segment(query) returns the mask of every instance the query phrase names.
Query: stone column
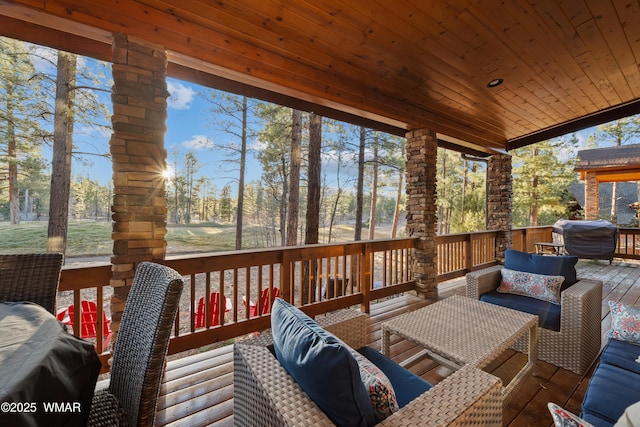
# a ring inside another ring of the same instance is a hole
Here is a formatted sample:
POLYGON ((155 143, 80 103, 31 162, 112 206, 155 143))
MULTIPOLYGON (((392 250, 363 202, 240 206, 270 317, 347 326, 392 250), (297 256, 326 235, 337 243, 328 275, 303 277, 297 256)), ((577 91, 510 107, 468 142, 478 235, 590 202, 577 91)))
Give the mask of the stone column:
POLYGON ((436 178, 437 138, 435 132, 427 129, 423 129, 407 133, 406 138, 406 149, 407 155, 406 172, 407 218, 406 228, 409 237, 419 237, 419 243, 414 253, 413 266, 413 272, 416 283, 416 290, 419 296, 437 298, 437 274, 436 265, 437 257, 436 234, 436 178))
POLYGON ((487 165, 487 230, 499 231, 496 241, 496 259, 502 263, 504 260, 504 252, 512 246, 512 160, 510 155, 504 154, 497 154, 489 157, 487 165))
POLYGON ((585 179, 585 204, 584 208, 585 214, 585 220, 595 220, 599 218, 599 183, 596 176, 596 172, 586 172, 585 179))
POLYGON ((112 120, 113 132, 110 142, 110 150, 113 161, 114 195, 112 209, 113 229, 112 235, 113 247, 111 284, 114 288, 114 294, 111 300, 112 328, 117 331, 136 267, 142 261, 163 262, 166 250, 166 235, 167 205, 163 172, 166 167, 167 154, 164 145, 166 126, 168 92, 166 85, 166 72, 167 60, 164 48, 123 34, 115 34, 113 45, 113 74, 114 84, 112 90, 113 113, 112 120))

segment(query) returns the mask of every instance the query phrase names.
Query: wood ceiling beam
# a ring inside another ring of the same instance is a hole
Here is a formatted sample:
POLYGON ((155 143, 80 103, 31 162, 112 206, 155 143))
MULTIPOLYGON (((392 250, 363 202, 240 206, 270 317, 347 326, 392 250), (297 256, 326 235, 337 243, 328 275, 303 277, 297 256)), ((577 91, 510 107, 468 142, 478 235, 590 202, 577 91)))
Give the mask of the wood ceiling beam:
POLYGON ((0 28, 0 35, 7 37, 80 55, 90 57, 104 61, 111 62, 112 54, 112 49, 110 41, 108 43, 83 37, 33 23, 5 16, 3 16, 0 28))
POLYGON ((640 114, 640 98, 633 101, 602 110, 596 113, 585 116, 551 127, 544 129, 522 137, 509 140, 506 145, 508 150, 512 150, 535 143, 571 133, 633 115, 640 114))

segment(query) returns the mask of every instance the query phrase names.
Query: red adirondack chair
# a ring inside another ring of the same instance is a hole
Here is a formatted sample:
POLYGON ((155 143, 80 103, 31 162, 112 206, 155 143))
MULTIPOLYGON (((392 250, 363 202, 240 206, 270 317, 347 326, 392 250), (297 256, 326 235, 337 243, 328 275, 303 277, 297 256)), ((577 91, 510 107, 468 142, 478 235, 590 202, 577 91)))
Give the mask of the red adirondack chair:
MULTIPOLYGON (((81 314, 80 325, 81 329, 80 338, 97 338, 97 306, 94 301, 82 300, 81 303, 81 314)), ((75 312, 74 305, 72 304, 66 309, 58 312, 57 315, 58 320, 64 323, 73 331, 74 318, 75 312)), ((103 310, 103 347, 106 347, 109 343, 112 336, 112 332, 110 329, 110 319, 108 319, 105 312, 103 310)))
POLYGON ((276 297, 280 296, 280 289, 274 286, 273 291, 273 298, 270 302, 269 297, 269 288, 265 288, 260 295, 259 300, 257 304, 253 301, 249 301, 249 311, 250 317, 254 317, 260 314, 265 314, 270 312, 271 306, 276 297), (260 306, 260 311, 258 311, 258 306, 260 306))
MULTIPOLYGON (((215 326, 219 324, 219 316, 218 316, 220 301, 220 292, 212 292, 210 295, 210 326, 215 326)), ((197 310, 195 314, 195 327, 200 328, 205 326, 205 316, 206 312, 205 301, 204 296, 199 299, 197 310)), ((228 312, 233 306, 229 298, 225 298, 225 312, 228 312)))

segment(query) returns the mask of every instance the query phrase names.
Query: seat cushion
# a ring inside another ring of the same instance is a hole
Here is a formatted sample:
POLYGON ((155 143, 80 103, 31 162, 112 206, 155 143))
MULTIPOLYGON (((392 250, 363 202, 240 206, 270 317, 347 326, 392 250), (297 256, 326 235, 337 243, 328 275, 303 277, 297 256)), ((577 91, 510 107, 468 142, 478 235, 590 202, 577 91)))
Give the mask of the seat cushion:
POLYGON ((640 401, 640 381, 636 375, 624 369, 604 363, 600 363, 594 372, 586 392, 582 405, 582 411, 581 418, 586 419, 598 418, 606 423, 614 424, 624 412, 626 408, 636 402, 640 401))
POLYGON ((607 420, 600 418, 595 415, 591 414, 583 414, 582 419, 586 422, 590 423, 593 427, 613 427, 613 423, 607 420))
MULTIPOLYGON (((621 341, 614 339, 610 339, 604 349, 601 356, 600 363, 604 363, 630 371, 640 376, 640 363, 635 361, 640 357, 640 345, 628 342, 621 341)), ((640 377, 638 377, 638 381, 640 381, 640 377)))
POLYGON ((558 276, 563 276, 565 279, 561 287, 561 291, 567 288, 577 282, 577 278, 575 266, 578 260, 576 256, 547 256, 532 254, 511 249, 505 251, 505 258, 504 267, 508 269, 545 275, 558 276))
POLYGON ((357 351, 377 366, 387 377, 390 380, 395 392, 399 408, 401 408, 431 388, 431 384, 411 372, 398 364, 383 354, 370 347, 363 347, 357 351))
POLYGON ((272 308, 271 323, 274 349, 277 359, 284 368, 335 425, 371 426, 376 423, 368 392, 361 380, 358 364, 345 344, 332 334, 322 328, 313 320, 297 308, 277 297, 272 308))
POLYGON ((539 327, 556 331, 560 331, 560 323, 561 307, 560 305, 525 296, 512 294, 502 293, 496 291, 492 291, 481 295, 480 300, 486 302, 528 313, 538 315, 539 319, 539 327))

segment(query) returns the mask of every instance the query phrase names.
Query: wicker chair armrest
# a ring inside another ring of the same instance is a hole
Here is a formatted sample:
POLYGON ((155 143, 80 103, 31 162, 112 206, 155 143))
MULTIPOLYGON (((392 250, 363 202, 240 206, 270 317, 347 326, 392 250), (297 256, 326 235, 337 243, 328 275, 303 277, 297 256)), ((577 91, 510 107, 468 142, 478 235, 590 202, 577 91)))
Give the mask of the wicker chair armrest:
POLYGON ((359 311, 352 309, 344 309, 329 313, 323 316, 319 316, 315 319, 319 325, 339 338, 349 346, 354 349, 358 349, 367 345, 367 330, 366 330, 368 315, 359 311))
POLYGON ((473 299, 479 299, 480 295, 496 289, 500 283, 502 265, 497 265, 488 268, 468 273, 466 276, 466 296, 473 299))
POLYGON ((386 427, 414 425, 435 426, 502 426, 503 397, 501 379, 470 366, 466 366, 452 374, 378 425, 386 427))
MULTIPOLYGON (((352 348, 357 349, 365 346, 367 343, 366 323, 368 315, 353 309, 343 309, 320 316, 316 317, 316 321, 321 327, 330 332, 339 338, 352 348)), ((262 332, 259 336, 240 341, 243 345, 270 346, 273 342, 270 329, 262 332)))
POLYGON ((333 426, 331 420, 324 414, 280 364, 270 351, 265 347, 256 345, 236 344, 234 348, 234 425, 253 426, 263 425, 276 426, 333 426))
POLYGON ((587 328, 592 329, 597 329, 597 333, 600 334, 600 327, 602 319, 601 312, 603 282, 598 280, 581 279, 577 282, 565 290, 561 294, 561 330, 566 332, 570 328, 577 332, 587 328))
POLYGON ((87 425, 91 427, 112 427, 119 426, 121 427, 129 425, 127 415, 119 400, 105 388, 96 392, 93 397, 92 404, 87 425))

